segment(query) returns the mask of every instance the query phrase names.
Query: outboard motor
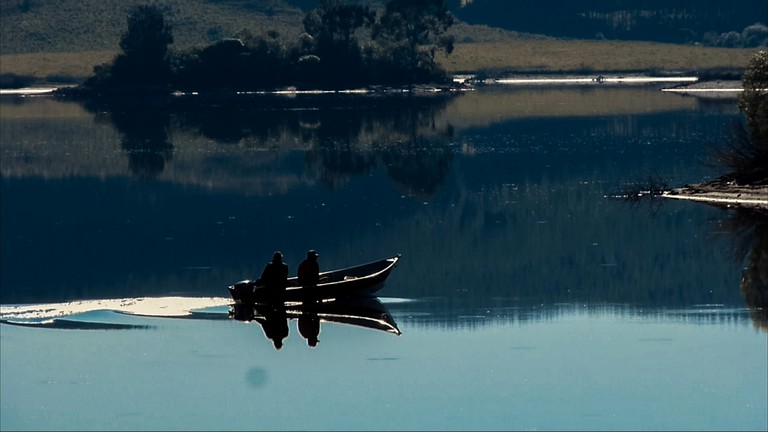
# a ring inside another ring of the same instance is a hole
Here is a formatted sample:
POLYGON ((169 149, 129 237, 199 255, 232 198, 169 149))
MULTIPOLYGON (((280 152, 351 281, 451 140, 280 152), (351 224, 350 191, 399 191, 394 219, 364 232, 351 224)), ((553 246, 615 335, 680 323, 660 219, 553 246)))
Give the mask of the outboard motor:
POLYGON ((245 280, 236 283, 228 287, 231 295, 233 299, 237 302, 249 303, 253 303, 253 294, 255 283, 249 280, 245 280))

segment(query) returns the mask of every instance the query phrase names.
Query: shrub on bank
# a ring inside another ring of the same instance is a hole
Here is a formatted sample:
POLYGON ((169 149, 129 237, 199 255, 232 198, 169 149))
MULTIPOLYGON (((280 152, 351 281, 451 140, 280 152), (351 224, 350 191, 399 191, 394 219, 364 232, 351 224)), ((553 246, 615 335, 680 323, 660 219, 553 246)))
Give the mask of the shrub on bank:
POLYGON ((738 184, 768 184, 768 51, 760 50, 753 56, 743 76, 743 86, 744 90, 739 99, 739 110, 746 115, 746 128, 742 126, 735 128, 734 137, 730 143, 722 150, 717 151, 715 155, 717 163, 729 169, 732 177, 738 184))

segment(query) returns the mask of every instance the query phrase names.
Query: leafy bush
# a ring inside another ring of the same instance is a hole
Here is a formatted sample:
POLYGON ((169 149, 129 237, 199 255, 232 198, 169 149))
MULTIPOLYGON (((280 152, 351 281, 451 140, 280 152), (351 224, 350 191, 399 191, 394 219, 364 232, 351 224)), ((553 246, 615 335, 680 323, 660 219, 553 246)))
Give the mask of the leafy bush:
POLYGON ((739 99, 739 110, 746 115, 746 128, 739 126, 735 128, 733 141, 723 150, 716 152, 716 161, 730 169, 735 180, 740 183, 755 184, 763 184, 768 182, 768 51, 763 50, 756 53, 750 61, 743 78, 743 84, 744 90, 739 99))

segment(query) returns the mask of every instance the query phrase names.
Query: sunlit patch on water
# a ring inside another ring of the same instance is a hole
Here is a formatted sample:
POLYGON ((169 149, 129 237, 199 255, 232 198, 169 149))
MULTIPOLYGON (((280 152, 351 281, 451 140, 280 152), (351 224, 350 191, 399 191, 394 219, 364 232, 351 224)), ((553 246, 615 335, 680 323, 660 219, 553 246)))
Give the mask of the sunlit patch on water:
POLYGON ((6 89, 0 89, 0 95, 10 95, 27 96, 49 94, 53 93, 57 88, 55 87, 27 87, 29 88, 6 89))
POLYGON ((231 303, 231 299, 222 297, 182 297, 175 296, 171 297, 104 299, 76 301, 61 303, 22 305, 6 305, 0 306, 0 322, 12 323, 41 324, 52 320, 101 311, 108 311, 133 315, 161 317, 192 317, 196 314, 219 313, 215 308, 227 306, 231 303))
POLYGON ((516 84, 520 85, 541 84, 549 85, 554 84, 601 84, 605 83, 624 84, 639 84, 662 83, 691 83, 699 81, 697 77, 661 77, 639 76, 609 76, 597 75, 599 76, 577 77, 536 78, 504 78, 496 79, 492 82, 499 84, 516 84))

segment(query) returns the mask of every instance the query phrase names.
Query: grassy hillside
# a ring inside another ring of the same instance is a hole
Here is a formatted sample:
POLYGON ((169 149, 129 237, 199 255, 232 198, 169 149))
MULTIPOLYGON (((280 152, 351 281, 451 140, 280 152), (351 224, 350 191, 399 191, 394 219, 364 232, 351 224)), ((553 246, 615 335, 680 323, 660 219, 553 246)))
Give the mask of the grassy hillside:
MULTIPOLYGON (((512 32, 486 26, 458 23, 451 31, 458 43, 454 54, 438 60, 450 72, 489 71, 493 73, 514 71, 537 72, 635 71, 663 70, 668 71, 743 70, 753 49, 728 49, 639 42, 564 40, 512 32)), ((9 74, 32 77, 34 82, 76 82, 91 74, 94 65, 110 61, 118 51, 120 37, 126 28, 126 16, 131 6, 146 3, 141 0, 3 0, 0 4, 0 72, 7 83, 9 74)), ((285 41, 293 41, 302 29, 303 12, 282 0, 161 0, 157 2, 167 8, 167 18, 173 27, 175 42, 170 47, 175 50, 205 45, 243 29, 259 34, 271 30, 277 30, 285 41)))
MULTIPOLYGON (((113 50, 117 49, 120 37, 126 28, 126 18, 131 7, 148 2, 142 0, 4 0, 0 4, 0 54, 36 53, 43 52, 71 52, 113 50), (27 9, 23 4, 31 4, 27 9)), ((179 48, 206 44, 218 38, 230 36, 239 30, 246 29, 259 33, 263 30, 276 30, 287 37, 298 34, 303 14, 300 10, 288 6, 277 0, 260 0, 256 2, 234 1, 178 0, 162 0, 155 2, 167 8, 166 17, 173 27, 175 39, 174 47, 179 48)))
POLYGON ((757 48, 720 48, 689 45, 646 42, 545 39, 541 40, 510 40, 502 42, 475 43, 457 45, 455 52, 447 58, 440 58, 440 62, 446 70, 454 72, 486 71, 492 74, 515 72, 666 72, 717 73, 741 73, 757 48))
MULTIPOLYGON (((654 43, 541 40, 528 39, 503 42, 486 42, 458 44, 454 53, 447 57, 440 57, 439 61, 450 73, 485 72, 493 76, 514 72, 534 73, 539 72, 557 72, 568 73, 653 71, 651 72, 687 72, 700 74, 717 73, 740 74, 754 53, 753 49, 728 49, 654 43)), ((0 73, 34 77, 39 82, 63 83, 76 82, 90 75, 94 66, 111 60, 117 52, 112 50, 74 52, 14 54, 0 56, 0 73)))

